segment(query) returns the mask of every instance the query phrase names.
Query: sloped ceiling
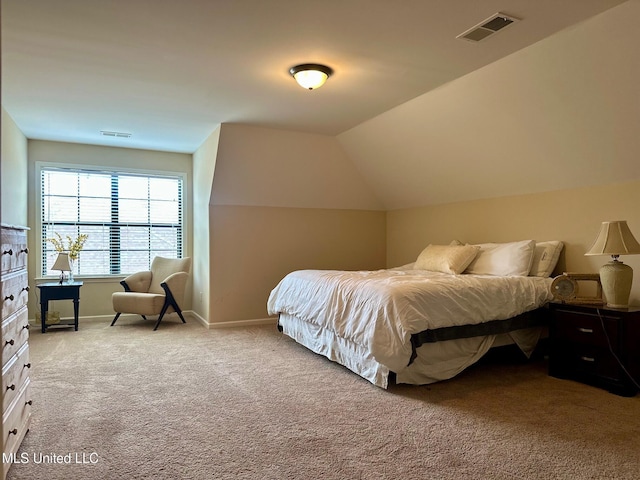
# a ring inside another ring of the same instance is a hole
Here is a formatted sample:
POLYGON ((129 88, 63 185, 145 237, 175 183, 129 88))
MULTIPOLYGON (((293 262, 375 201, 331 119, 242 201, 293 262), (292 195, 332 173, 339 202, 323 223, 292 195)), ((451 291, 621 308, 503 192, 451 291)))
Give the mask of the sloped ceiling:
POLYGON ((321 2, 293 0, 2 0, 2 104, 28 138, 193 153, 220 123, 239 123, 334 136, 394 107, 621 3, 623 0, 398 0, 332 0, 321 2), (335 75, 324 88, 310 93, 297 86, 287 72, 292 65, 317 61, 334 67, 335 75), (499 11, 520 18, 520 22, 477 44, 459 40, 454 37, 499 11), (131 138, 101 137, 100 130, 131 133, 131 138))
POLYGON ((637 21, 640 17, 640 1, 631 1, 434 90, 363 123, 337 137, 388 210, 509 195, 542 192, 585 186, 630 181, 640 178, 640 57, 636 51, 640 38, 637 21))

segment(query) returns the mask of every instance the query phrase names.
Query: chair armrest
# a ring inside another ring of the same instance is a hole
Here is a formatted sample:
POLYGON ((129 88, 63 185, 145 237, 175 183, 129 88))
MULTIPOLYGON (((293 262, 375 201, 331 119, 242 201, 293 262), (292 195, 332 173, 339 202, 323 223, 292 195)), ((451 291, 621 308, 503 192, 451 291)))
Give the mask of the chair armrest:
POLYGON ((185 272, 177 272, 170 275, 160 284, 165 289, 165 293, 168 290, 178 304, 183 303, 184 295, 189 274, 185 272))
POLYGON ((150 271, 145 271, 143 272, 138 272, 128 276, 120 282, 123 287, 127 291, 142 293, 147 293, 151 284, 152 274, 150 271))

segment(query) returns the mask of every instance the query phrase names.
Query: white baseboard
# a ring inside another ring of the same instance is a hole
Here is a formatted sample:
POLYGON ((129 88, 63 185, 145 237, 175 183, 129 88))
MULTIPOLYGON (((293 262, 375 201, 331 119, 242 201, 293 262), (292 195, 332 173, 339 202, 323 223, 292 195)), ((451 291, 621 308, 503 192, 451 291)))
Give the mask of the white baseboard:
MULTIPOLYGON (((261 325, 275 325, 277 321, 277 317, 273 317, 223 322, 214 322, 210 323, 197 313, 191 310, 186 310, 182 313, 187 317, 193 319, 206 328, 210 329, 215 328, 243 327, 261 325)), ((97 321, 112 320, 115 314, 109 314, 107 315, 81 316, 79 318, 79 322, 90 321, 97 321)), ((36 321, 35 317, 28 320, 31 325, 40 325, 40 321, 36 321)), ((139 315, 133 314, 122 314, 120 318, 133 317, 139 317, 139 315)))
POLYGON ((254 319, 243 320, 223 322, 209 322, 194 311, 185 311, 182 313, 188 314, 208 329, 217 328, 242 327, 261 325, 275 325, 277 321, 277 317, 273 317, 254 319))
POLYGON ((191 310, 187 310, 189 311, 183 311, 183 314, 187 314, 192 318, 194 319, 203 326, 207 328, 209 328, 209 324, 206 319, 205 319, 197 313, 191 310))

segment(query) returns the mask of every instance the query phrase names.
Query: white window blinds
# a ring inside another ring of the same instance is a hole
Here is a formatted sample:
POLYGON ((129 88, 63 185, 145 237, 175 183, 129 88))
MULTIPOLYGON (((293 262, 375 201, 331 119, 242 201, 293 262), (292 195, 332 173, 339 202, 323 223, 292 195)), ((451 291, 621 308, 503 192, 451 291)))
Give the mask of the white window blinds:
POLYGON ((53 245, 48 239, 60 233, 66 245, 68 235, 73 241, 80 234, 87 234, 88 238, 73 268, 75 275, 117 275, 149 270, 152 259, 156 256, 182 258, 183 230, 183 181, 181 176, 144 175, 140 174, 79 169, 43 167, 41 173, 42 275, 60 275, 51 269, 57 255, 53 245))

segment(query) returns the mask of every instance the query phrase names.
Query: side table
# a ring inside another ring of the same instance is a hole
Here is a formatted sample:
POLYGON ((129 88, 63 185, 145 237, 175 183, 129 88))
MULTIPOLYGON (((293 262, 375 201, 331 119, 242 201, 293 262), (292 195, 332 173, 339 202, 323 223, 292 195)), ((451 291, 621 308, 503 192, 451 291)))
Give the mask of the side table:
POLYGON ((69 326, 73 326, 76 332, 78 329, 79 306, 80 294, 80 289, 83 285, 83 281, 63 282, 65 283, 53 282, 43 283, 36 285, 40 292, 41 320, 41 327, 42 333, 46 332, 47 328, 53 325, 69 326), (47 324, 48 301, 53 300, 63 300, 68 299, 73 300, 74 306, 74 316, 73 323, 69 322, 61 322, 57 324, 47 324))
POLYGON ((560 304, 551 302, 550 306, 551 320, 549 337, 550 343, 549 374, 555 377, 575 380, 607 389, 611 392, 624 396, 634 396, 639 390, 638 386, 640 369, 640 307, 614 308, 605 306, 560 304))

